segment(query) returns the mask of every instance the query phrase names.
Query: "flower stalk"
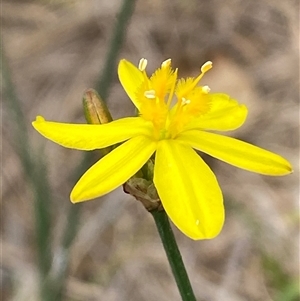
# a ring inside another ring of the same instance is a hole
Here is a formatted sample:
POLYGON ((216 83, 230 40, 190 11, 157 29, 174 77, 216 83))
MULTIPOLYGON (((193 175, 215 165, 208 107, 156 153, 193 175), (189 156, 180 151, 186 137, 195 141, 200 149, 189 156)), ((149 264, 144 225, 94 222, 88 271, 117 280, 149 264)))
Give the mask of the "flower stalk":
POLYGON ((195 296, 187 273, 179 250, 171 227, 167 216, 164 210, 155 210, 150 212, 154 219, 161 239, 168 259, 170 265, 178 288, 183 301, 197 301, 195 296))

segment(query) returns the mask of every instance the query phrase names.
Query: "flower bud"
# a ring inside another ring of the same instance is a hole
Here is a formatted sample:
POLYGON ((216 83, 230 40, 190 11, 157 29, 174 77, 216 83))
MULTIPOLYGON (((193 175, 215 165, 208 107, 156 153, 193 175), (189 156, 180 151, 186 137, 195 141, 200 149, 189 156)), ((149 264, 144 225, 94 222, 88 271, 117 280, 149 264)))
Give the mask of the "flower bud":
MULTIPOLYGON (((83 104, 84 112, 87 123, 92 124, 103 124, 111 122, 113 120, 109 111, 105 103, 95 89, 89 89, 84 92, 83 97, 83 104)), ((103 154, 104 155, 105 155, 112 151, 113 147, 108 147, 101 150, 103 154)))
POLYGON ((112 121, 112 118, 110 113, 105 103, 95 89, 89 89, 87 90, 86 90, 83 96, 83 104, 85 117, 87 121, 87 123, 92 124, 102 124, 107 123, 112 121))

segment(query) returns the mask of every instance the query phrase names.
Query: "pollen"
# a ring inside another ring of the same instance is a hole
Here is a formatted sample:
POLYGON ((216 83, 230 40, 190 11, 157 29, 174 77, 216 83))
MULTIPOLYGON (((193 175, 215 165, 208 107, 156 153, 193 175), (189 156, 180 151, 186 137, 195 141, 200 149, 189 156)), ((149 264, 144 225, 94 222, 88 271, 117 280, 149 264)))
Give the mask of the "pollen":
POLYGON ((171 59, 170 58, 162 62, 161 67, 163 68, 167 68, 171 66, 171 59))
POLYGON ((209 86, 205 85, 207 86, 203 86, 202 88, 202 92, 205 94, 208 94, 209 93, 211 89, 210 90, 209 86))
POLYGON ((156 95, 155 90, 149 90, 144 92, 144 96, 149 99, 155 99, 156 97, 156 95))
POLYGON ((147 59, 143 58, 141 59, 140 59, 138 67, 140 71, 145 71, 145 70, 147 66, 147 62, 148 64, 147 59))
POLYGON ((185 99, 183 96, 182 100, 181 105, 184 106, 188 104, 190 104, 191 101, 189 99, 185 99))
POLYGON ((202 65, 201 70, 202 73, 206 73, 208 71, 212 68, 212 62, 210 61, 208 61, 202 65))

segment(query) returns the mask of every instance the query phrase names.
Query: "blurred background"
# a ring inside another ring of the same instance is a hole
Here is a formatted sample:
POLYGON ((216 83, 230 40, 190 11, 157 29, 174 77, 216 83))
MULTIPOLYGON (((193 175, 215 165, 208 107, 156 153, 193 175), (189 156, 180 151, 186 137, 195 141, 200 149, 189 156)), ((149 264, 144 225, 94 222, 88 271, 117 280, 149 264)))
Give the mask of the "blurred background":
POLYGON ((167 301, 180 298, 152 217, 139 203, 119 189, 101 199, 77 205, 70 205, 69 193, 80 175, 99 158, 99 152, 86 153, 63 148, 45 139, 32 129, 31 123, 38 114, 49 120, 77 123, 85 123, 81 102, 84 89, 94 87, 103 95, 114 118, 133 115, 134 109, 117 79, 117 62, 123 57, 137 64, 141 56, 148 59, 148 73, 152 72, 164 59, 172 58, 173 67, 179 67, 179 76, 196 76, 205 60, 213 60, 214 68, 202 79, 202 85, 208 84, 213 92, 225 92, 249 107, 249 117, 241 129, 228 134, 278 153, 288 159, 294 167, 294 173, 285 177, 267 177, 240 170, 204 155, 204 158, 216 174, 225 196, 226 222, 221 234, 213 240, 192 241, 174 228, 179 246, 198 301, 299 301, 299 39, 299 4, 297 0, 276 1, 218 0, 163 1, 159 0, 109 0, 3 0, 1 6, 2 66, 1 81, 3 85, 2 128, 1 276, 0 281, 2 300, 26 301, 45 300, 167 301))

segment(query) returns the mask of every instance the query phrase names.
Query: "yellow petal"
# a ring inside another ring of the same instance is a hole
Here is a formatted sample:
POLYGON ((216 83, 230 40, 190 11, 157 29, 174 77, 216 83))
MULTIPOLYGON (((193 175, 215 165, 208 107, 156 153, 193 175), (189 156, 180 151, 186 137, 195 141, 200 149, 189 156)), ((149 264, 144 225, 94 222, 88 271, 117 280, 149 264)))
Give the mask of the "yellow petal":
POLYGON ((292 168, 289 162, 282 157, 276 154, 240 140, 233 138, 213 133, 193 130, 182 133, 178 138, 178 140, 186 143, 197 149, 234 166, 262 174, 268 175, 279 176, 288 174, 292 172, 292 168))
POLYGON ((219 234, 224 222, 224 213, 222 193, 215 176, 210 169, 192 148, 172 140, 164 140, 159 142, 155 160, 154 179, 155 186, 161 199, 164 208, 171 220, 184 234, 193 239, 207 239, 212 238, 219 234))
POLYGON ((138 68, 128 61, 124 59, 122 59, 119 64, 118 69, 118 71, 119 79, 123 87, 127 94, 138 110, 140 110, 140 103, 136 96, 138 88, 143 82, 144 78, 142 73, 138 68))
POLYGON ((52 141, 66 147, 83 150, 92 150, 107 147, 139 135, 151 135, 151 131, 152 125, 143 119, 138 117, 124 118, 105 124, 75 124, 61 123, 46 121, 42 116, 37 116, 36 120, 32 123, 34 128, 42 135, 52 141))
POLYGON ((218 93, 210 95, 211 107, 209 112, 191 121, 191 123, 186 126, 184 130, 198 129, 202 129, 223 131, 227 131, 236 129, 243 125, 246 119, 248 111, 245 105, 240 105, 235 99, 231 99, 229 95, 218 93))
POLYGON ((118 147, 101 159, 95 164, 82 176, 73 189, 70 197, 72 202, 76 203, 77 202, 86 201, 103 195, 108 193, 124 183, 125 182, 138 171, 151 156, 155 150, 157 144, 146 137, 140 136, 131 139, 118 147))

